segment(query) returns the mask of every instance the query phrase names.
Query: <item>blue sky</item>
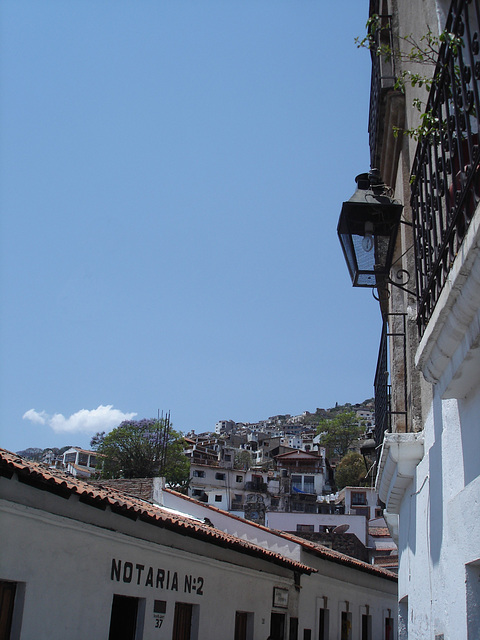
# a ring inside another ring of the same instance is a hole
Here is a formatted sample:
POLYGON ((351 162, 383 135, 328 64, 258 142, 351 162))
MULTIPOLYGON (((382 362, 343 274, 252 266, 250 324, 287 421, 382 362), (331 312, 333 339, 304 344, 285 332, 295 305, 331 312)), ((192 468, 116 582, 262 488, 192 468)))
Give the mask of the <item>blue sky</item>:
POLYGON ((115 427, 125 416, 150 417, 169 410, 177 430, 212 430, 217 420, 255 421, 279 413, 295 413, 371 397, 381 321, 378 307, 369 290, 352 289, 335 230, 341 205, 355 190, 354 176, 369 169, 368 135, 369 53, 355 48, 354 37, 363 34, 369 3, 356 0, 95 0, 5 0, 1 6, 1 268, 1 394, 2 420, 0 446, 16 451, 31 446, 88 445, 94 432, 115 427))

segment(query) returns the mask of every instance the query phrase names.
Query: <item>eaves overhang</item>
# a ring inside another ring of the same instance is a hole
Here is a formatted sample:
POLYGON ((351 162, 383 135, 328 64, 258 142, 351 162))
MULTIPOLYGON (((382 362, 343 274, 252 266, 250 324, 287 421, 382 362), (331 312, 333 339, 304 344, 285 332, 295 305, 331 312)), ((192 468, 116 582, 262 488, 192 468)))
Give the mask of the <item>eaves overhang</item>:
POLYGON ((380 499, 385 505, 387 511, 391 514, 398 514, 406 489, 413 480, 418 463, 422 460, 424 452, 424 436, 422 431, 417 433, 386 433, 382 447, 376 481, 376 489, 380 499))
MULTIPOLYGON (((184 514, 179 515, 140 498, 100 485, 93 485, 81 479, 70 476, 58 470, 51 469, 40 463, 25 459, 18 455, 0 448, 0 476, 29 486, 35 489, 48 492, 67 500, 76 496, 79 502, 103 511, 109 510, 117 515, 176 533, 266 561, 302 574, 316 573, 316 569, 256 544, 215 528, 204 522, 200 522, 184 514)), ((83 516, 79 511, 79 520, 83 516)))

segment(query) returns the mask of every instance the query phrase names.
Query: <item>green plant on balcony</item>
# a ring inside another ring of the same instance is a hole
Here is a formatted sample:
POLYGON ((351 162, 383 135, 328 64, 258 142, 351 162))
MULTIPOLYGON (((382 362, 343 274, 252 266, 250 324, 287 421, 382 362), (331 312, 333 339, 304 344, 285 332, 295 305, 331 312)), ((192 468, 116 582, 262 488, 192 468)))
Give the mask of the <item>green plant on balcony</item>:
MULTIPOLYGON (((452 52, 453 56, 457 57, 459 49, 464 46, 464 40, 459 36, 445 29, 437 36, 429 27, 426 33, 417 40, 412 34, 403 36, 397 35, 387 39, 382 37, 382 33, 386 31, 390 32, 389 20, 378 14, 372 14, 366 24, 367 33, 365 37, 354 38, 358 48, 366 48, 374 54, 388 62, 394 62, 403 69, 395 75, 394 89, 400 91, 405 94, 407 86, 414 88, 424 88, 428 94, 434 82, 438 80, 442 71, 437 66, 441 46, 445 44, 452 52), (415 70, 406 65, 420 65, 420 69, 415 70)), ((426 137, 436 136, 444 124, 428 106, 426 100, 415 96, 412 100, 412 107, 421 113, 419 126, 406 129, 394 126, 392 131, 397 138, 400 132, 418 141, 426 137)), ((456 64, 454 72, 459 79, 460 69, 456 64)))

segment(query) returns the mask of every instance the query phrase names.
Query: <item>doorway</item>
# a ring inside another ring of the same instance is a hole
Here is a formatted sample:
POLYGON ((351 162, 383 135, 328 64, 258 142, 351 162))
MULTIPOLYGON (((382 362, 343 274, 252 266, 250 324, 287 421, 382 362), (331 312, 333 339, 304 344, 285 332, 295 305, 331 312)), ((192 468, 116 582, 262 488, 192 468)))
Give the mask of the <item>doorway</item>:
POLYGON ((272 640, 285 640, 285 614, 283 614, 272 612, 271 614, 270 635, 272 640))
POLYGON ((138 599, 136 598, 114 594, 113 598, 110 623, 109 640, 135 640, 137 624, 138 606, 138 599))
POLYGON ((9 640, 12 623, 13 612, 16 590, 16 583, 12 582, 0 581, 0 640, 9 640))
POLYGON ((192 604, 177 602, 175 605, 174 620, 172 640, 190 640, 191 636, 192 616, 192 604))

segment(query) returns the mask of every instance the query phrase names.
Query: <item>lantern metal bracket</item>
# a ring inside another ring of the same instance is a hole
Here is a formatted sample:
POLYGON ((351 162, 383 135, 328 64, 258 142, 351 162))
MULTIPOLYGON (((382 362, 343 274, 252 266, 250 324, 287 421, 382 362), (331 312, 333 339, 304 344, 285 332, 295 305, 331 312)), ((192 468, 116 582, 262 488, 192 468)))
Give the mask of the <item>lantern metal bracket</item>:
MULTIPOLYGON (((392 279, 390 275, 386 276, 385 279, 387 283, 402 290, 413 297, 417 300, 419 299, 417 292, 406 288, 406 285, 410 282, 411 274, 405 269, 401 268, 396 271, 396 276, 398 280, 403 280, 403 282, 397 282, 392 279)), ((390 268, 390 272, 396 263, 398 263, 414 246, 412 243, 395 261, 390 268)), ((381 300, 380 296, 377 297, 374 292, 376 290, 372 288, 372 293, 375 299, 380 302, 381 300)), ((390 292, 385 288, 385 299, 390 298, 390 292)), ((401 220, 400 222, 409 226, 413 226, 412 223, 401 220)), ((378 292, 378 287, 376 287, 376 288, 378 292)))
MULTIPOLYGON (((396 287, 400 289, 413 297, 418 301, 418 296, 416 292, 406 288, 404 285, 394 281, 389 275, 385 279, 388 284, 396 287)), ((385 288, 382 289, 383 296, 380 295, 379 288, 377 287, 372 289, 372 294, 375 299, 380 302, 389 298, 390 294, 389 290, 385 288), (378 295, 375 294, 375 288, 377 291, 378 295)), ((405 284, 409 282, 410 278, 410 274, 404 269, 399 269, 397 272, 397 277, 400 277, 400 274, 406 274, 407 278, 405 284)))
MULTIPOLYGON (((394 286, 402 290, 412 296, 418 299, 418 296, 416 292, 411 290, 407 289, 404 285, 394 281, 389 275, 387 281, 390 285, 394 286)), ((404 273, 408 276, 405 283, 407 285, 410 280, 410 274, 404 269, 399 269, 396 274, 399 279, 404 273)))

